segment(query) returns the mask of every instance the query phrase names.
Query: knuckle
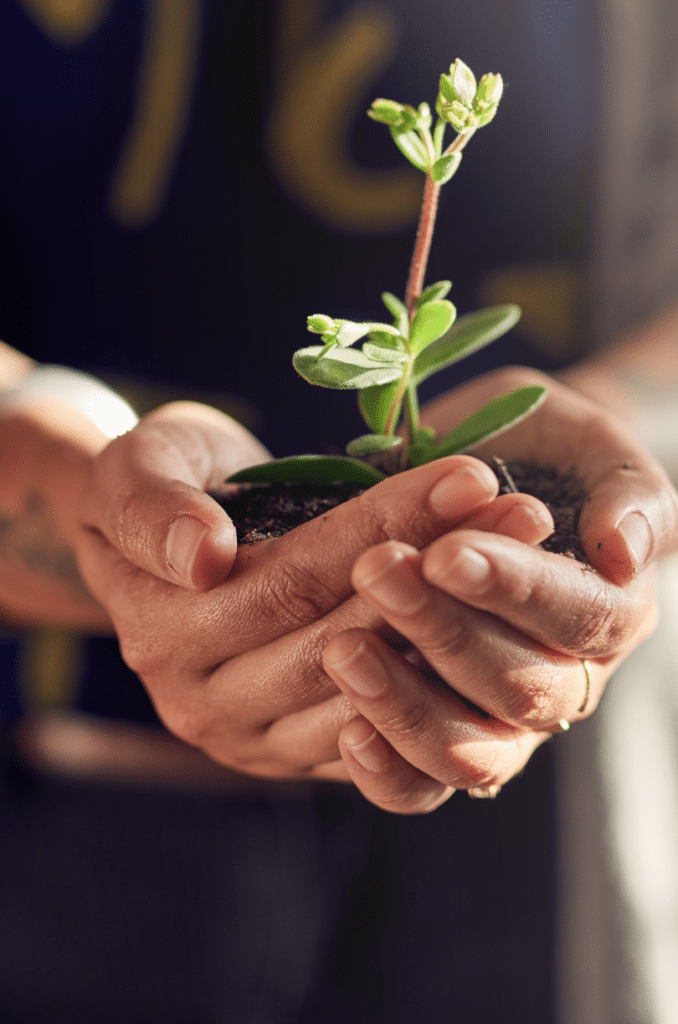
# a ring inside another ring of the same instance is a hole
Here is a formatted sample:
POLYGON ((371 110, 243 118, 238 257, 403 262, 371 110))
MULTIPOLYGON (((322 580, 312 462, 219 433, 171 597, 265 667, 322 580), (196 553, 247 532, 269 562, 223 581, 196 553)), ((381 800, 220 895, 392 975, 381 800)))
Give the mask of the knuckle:
POLYGON ((267 574, 260 579, 256 599, 258 604, 266 609, 271 619, 285 631, 291 631, 310 624, 320 618, 335 606, 338 600, 336 595, 324 581, 303 567, 290 562, 279 562, 274 573, 267 574))
POLYGON ((155 640, 143 629, 136 626, 129 629, 117 629, 121 655, 126 665, 144 680, 150 679, 160 674, 168 662, 169 655, 167 643, 162 643, 155 640))
POLYGON ((438 622, 432 619, 425 609, 421 621, 422 634, 417 636, 417 648, 431 664, 441 664, 448 665, 455 660, 463 656, 473 647, 475 640, 474 634, 468 627, 467 618, 462 609, 456 616, 449 615, 446 619, 442 631, 438 622))
POLYGON ((108 525, 116 547, 124 556, 133 560, 144 547, 144 521, 138 510, 138 497, 132 488, 121 487, 117 492, 108 507, 107 512, 108 525))
POLYGON ((571 709, 567 704, 567 693, 559 686, 562 674, 551 672, 545 669, 526 684, 515 686, 507 703, 507 719, 529 729, 538 729, 568 714, 571 709))
POLYGON ((166 699, 155 700, 155 706, 159 717, 169 732, 186 743, 200 748, 204 733, 204 724, 192 708, 183 703, 166 699))
POLYGON ((395 737, 399 742, 418 741, 423 737, 428 737, 430 733, 430 723, 428 710, 423 703, 410 703, 398 710, 398 714, 390 714, 379 727, 379 731, 388 737, 395 737))
POLYGON ((430 539, 430 521, 422 506, 414 502, 395 501, 391 489, 371 488, 358 498, 355 524, 361 538, 372 545, 394 540, 401 541, 406 540, 413 543, 430 539))
POLYGON ((571 619, 570 625, 568 649, 575 655, 583 657, 607 654, 611 649, 615 649, 626 640, 627 627, 618 614, 619 610, 611 590, 601 580, 597 580, 595 592, 589 600, 571 619))
POLYGON ((500 785, 504 780, 500 765, 500 744, 495 743, 483 744, 481 749, 474 745, 470 748, 465 745, 451 745, 447 752, 446 774, 449 784, 458 789, 486 788, 493 785, 500 785))

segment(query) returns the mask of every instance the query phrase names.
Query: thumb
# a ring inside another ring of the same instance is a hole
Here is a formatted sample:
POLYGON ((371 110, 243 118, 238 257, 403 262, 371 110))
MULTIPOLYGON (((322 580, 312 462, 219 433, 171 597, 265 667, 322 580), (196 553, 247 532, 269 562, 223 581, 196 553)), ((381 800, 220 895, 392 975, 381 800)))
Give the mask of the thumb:
POLYGON ((206 591, 224 581, 231 569, 238 549, 235 527, 224 510, 204 491, 217 486, 234 470, 270 458, 267 452, 248 431, 219 411, 193 403, 174 403, 144 418, 135 429, 111 442, 94 463, 84 525, 100 533, 135 566, 169 582, 193 590, 206 591))
POLYGON ((616 465, 598 480, 581 514, 579 530, 583 546, 590 561, 607 578, 618 585, 625 586, 652 561, 675 550, 678 540, 678 495, 662 468, 647 453, 637 452, 626 462, 616 465))

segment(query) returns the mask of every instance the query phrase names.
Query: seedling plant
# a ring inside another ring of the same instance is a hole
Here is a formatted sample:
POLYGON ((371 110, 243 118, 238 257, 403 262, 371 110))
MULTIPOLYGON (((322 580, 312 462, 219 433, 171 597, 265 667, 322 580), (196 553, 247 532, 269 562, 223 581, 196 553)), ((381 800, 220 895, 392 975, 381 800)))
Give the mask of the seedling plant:
POLYGON ((527 386, 501 396, 480 409, 442 438, 420 423, 418 388, 425 379, 484 347, 508 331, 518 320, 521 312, 516 305, 495 306, 457 317, 455 306, 447 298, 452 283, 446 280, 424 285, 441 187, 450 181, 460 166, 464 149, 476 131, 494 119, 503 91, 501 74, 484 74, 478 83, 466 63, 457 59, 440 78, 435 125, 429 105, 423 101, 417 108, 388 99, 375 99, 367 115, 387 126, 398 149, 425 177, 422 206, 404 299, 386 291, 381 297, 392 321, 360 323, 317 313, 307 317, 308 330, 320 338, 321 343, 299 349, 293 356, 293 366, 309 383, 329 388, 358 391, 359 408, 369 430, 346 445, 347 456, 302 455, 277 460, 239 472, 230 478, 233 482, 325 483, 341 481, 367 487, 383 479, 385 475, 462 451, 501 432, 531 413, 546 397, 543 386, 527 386), (445 136, 450 126, 456 135, 448 145, 445 136))

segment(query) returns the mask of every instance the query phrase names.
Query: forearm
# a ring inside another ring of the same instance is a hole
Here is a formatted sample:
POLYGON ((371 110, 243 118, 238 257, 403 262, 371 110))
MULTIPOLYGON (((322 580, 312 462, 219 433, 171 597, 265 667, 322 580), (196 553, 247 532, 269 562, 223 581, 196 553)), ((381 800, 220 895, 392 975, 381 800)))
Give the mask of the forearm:
MULTIPOLYGON (((87 418, 57 401, 37 398, 20 408, 0 408, 0 614, 6 621, 22 624, 60 624, 79 629, 101 631, 110 629, 107 615, 88 591, 79 574, 74 551, 74 542, 80 504, 85 491, 92 460, 109 440, 87 418)), ((3 384, 15 385, 31 367, 30 361, 4 346, 0 356, 0 373, 3 384)))

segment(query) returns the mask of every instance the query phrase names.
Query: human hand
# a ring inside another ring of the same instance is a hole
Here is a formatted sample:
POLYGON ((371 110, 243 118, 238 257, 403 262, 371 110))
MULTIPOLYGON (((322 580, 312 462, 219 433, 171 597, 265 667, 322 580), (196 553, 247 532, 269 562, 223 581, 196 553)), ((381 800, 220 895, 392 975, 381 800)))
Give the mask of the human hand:
MULTIPOLYGON (((537 500, 511 494, 495 499, 497 483, 489 468, 468 456, 456 456, 392 478, 282 538, 239 549, 227 580, 216 585, 211 546, 194 558, 191 590, 166 561, 166 537, 178 514, 210 515, 224 537, 223 512, 202 490, 225 474, 223 447, 229 443, 228 430, 217 444, 219 425, 213 418, 205 425, 200 407, 163 410, 108 447, 95 471, 88 513, 77 548, 82 574, 111 617, 126 662, 139 674, 169 730, 221 763, 252 774, 280 777, 348 778, 336 744, 339 731, 355 713, 322 669, 322 650, 331 635, 351 627, 378 629, 384 620, 352 591, 351 568, 359 554, 378 542, 393 537, 420 548, 461 522, 481 530, 503 530, 528 542, 549 532, 551 519, 537 500)), ((225 543, 217 560, 223 575, 231 556, 225 543)), ((244 457, 241 442, 231 439, 231 460, 244 457)))
MULTIPOLYGON (((360 556, 352 572, 355 589, 417 653, 404 658, 374 632, 353 630, 331 640, 323 660, 329 675, 349 698, 359 715, 343 729, 339 744, 351 778, 369 799, 387 809, 408 813, 431 810, 458 788, 491 792, 523 767, 533 751, 563 721, 573 721, 592 712, 617 664, 653 629, 656 617, 653 571, 646 565, 676 545, 678 517, 676 495, 661 468, 607 412, 551 381, 548 399, 537 412, 483 450, 576 471, 590 493, 578 526, 584 547, 598 574, 576 562, 502 537, 465 529, 447 533, 420 552, 405 544, 383 543, 360 556)), ((444 430, 494 394, 544 378, 530 371, 506 370, 483 377, 435 403, 427 412, 427 422, 444 430)))

